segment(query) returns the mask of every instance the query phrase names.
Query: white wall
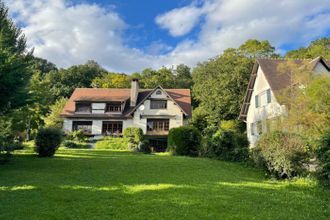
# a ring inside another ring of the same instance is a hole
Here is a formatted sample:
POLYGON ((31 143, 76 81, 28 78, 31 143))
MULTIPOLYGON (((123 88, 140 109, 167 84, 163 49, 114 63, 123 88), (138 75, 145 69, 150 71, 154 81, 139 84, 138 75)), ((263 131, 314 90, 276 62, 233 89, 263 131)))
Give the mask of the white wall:
POLYGON ((251 99, 246 121, 247 125, 247 134, 249 142, 251 147, 255 147, 254 146, 259 137, 255 131, 255 135, 251 135, 251 123, 255 123, 255 124, 259 121, 261 121, 263 125, 263 131, 266 131, 266 125, 265 120, 281 115, 285 112, 285 108, 277 102, 272 90, 271 91, 271 102, 267 104, 267 94, 265 93, 270 87, 261 68, 259 66, 257 73, 257 75, 251 99), (259 104, 260 106, 256 109, 255 96, 259 94, 259 104))

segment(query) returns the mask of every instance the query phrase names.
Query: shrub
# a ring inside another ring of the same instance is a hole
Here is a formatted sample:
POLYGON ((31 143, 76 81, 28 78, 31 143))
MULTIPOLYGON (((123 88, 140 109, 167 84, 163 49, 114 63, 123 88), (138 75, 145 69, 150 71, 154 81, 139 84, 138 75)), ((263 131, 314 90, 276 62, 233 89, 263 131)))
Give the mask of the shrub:
POLYGON ((86 143, 84 142, 80 142, 67 140, 63 142, 63 146, 67 148, 76 149, 86 149, 91 147, 86 143))
POLYGON ((231 130, 226 130, 220 129, 213 133, 209 133, 205 135, 202 142, 203 144, 201 152, 202 156, 233 161, 243 161, 247 160, 248 156, 248 146, 249 144, 246 135, 242 133, 235 132, 231 130))
POLYGON ((201 136, 197 128, 190 126, 182 126, 184 127, 173 128, 169 131, 168 140, 168 146, 169 144, 168 150, 174 154, 175 155, 180 155, 197 156, 199 151, 201 139, 201 136))
POLYGON ((304 165, 308 160, 307 147, 305 142, 302 137, 296 134, 277 131, 263 134, 257 143, 256 148, 254 151, 254 157, 258 159, 257 163, 263 164, 267 172, 274 176, 278 178, 290 178, 297 175, 302 174, 304 170, 304 165))
POLYGON ((125 129, 123 135, 125 136, 123 137, 128 139, 130 144, 130 148, 137 148, 139 144, 143 141, 144 135, 143 137, 143 132, 141 128, 129 127, 125 129))
POLYGON ((144 140, 139 144, 138 149, 139 152, 147 153, 151 153, 150 145, 149 140, 144 140))
POLYGON ((66 138, 68 140, 76 141, 81 142, 86 142, 87 140, 87 136, 85 135, 83 130, 78 130, 74 131, 67 133, 66 138))
POLYGON ((323 183, 328 186, 330 186, 330 131, 327 131, 321 138, 319 146, 316 152, 317 158, 320 164, 320 166, 318 170, 318 177, 322 183, 323 183))
POLYGON ((54 128, 42 128, 38 130, 35 141, 36 148, 36 152, 40 155, 39 156, 45 157, 49 157, 53 156, 60 145, 62 140, 62 132, 60 129, 54 128))
POLYGON ((109 137, 108 137, 103 138, 103 139, 96 142, 95 147, 97 149, 103 149, 120 150, 128 150, 129 141, 128 138, 109 137))

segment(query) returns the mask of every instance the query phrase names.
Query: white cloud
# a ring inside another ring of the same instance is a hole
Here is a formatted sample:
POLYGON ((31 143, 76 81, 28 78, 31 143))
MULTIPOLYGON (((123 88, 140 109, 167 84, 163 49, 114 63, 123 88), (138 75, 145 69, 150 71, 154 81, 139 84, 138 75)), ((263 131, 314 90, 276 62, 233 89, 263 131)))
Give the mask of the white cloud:
POLYGON ((48 59, 61 67, 67 67, 71 65, 84 63, 86 60, 93 59, 109 70, 129 72, 139 71, 147 67, 158 68, 162 66, 169 66, 182 63, 193 66, 197 63, 220 54, 225 48, 238 46, 248 39, 253 38, 261 40, 267 39, 280 50, 283 44, 305 45, 311 40, 324 35, 330 31, 330 7, 329 0, 315 0, 311 1, 291 0, 202 0, 199 5, 193 4, 171 10, 156 17, 156 22, 161 28, 165 28, 173 36, 183 36, 193 30, 199 24, 200 31, 195 39, 191 39, 189 35, 172 48, 160 39, 150 43, 146 48, 138 49, 126 46, 124 33, 127 28, 132 28, 111 8, 104 8, 95 4, 70 4, 68 0, 5 0, 17 22, 24 24, 24 32, 28 39, 28 45, 35 47, 35 55, 48 59))
POLYGON ((191 5, 185 7, 174 9, 164 14, 160 15, 156 17, 156 22, 161 28, 169 30, 170 34, 173 36, 182 36, 190 32, 198 22, 202 13, 201 9, 191 5))

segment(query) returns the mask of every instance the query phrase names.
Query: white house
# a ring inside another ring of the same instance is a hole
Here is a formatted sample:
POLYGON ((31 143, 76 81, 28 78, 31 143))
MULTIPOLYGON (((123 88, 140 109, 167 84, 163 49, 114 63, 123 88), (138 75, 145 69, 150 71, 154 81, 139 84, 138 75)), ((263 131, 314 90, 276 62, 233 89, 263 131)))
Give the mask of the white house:
MULTIPOLYGON (((250 143, 250 147, 253 147, 261 134, 267 131, 267 125, 266 120, 285 114, 285 106, 278 102, 275 96, 276 92, 287 87, 290 82, 290 74, 281 72, 277 67, 281 64, 289 61, 284 59, 257 59, 253 68, 243 105, 242 106, 240 114, 240 119, 246 122, 248 139, 250 143)), ((329 73, 330 69, 330 61, 326 60, 321 57, 319 57, 312 60, 308 60, 308 67, 316 73, 329 73)), ((299 65, 306 64, 301 60, 289 60, 299 65)))
POLYGON ((154 140, 164 140, 168 133, 169 129, 184 125, 187 119, 191 118, 191 97, 189 89, 164 89, 159 86, 153 89, 140 89, 138 79, 132 80, 130 89, 116 89, 94 88, 76 88, 64 108, 61 115, 64 119, 64 131, 68 132, 80 129, 91 135, 121 135, 124 129, 128 127, 137 127, 142 129, 145 135, 156 138, 154 140))

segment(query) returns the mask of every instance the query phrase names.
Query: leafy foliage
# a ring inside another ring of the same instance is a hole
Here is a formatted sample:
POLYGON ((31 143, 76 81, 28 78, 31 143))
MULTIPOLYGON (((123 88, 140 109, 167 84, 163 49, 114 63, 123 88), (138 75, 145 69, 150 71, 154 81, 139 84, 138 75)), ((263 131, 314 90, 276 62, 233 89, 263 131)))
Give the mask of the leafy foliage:
POLYGON ((69 140, 65 140, 63 143, 63 146, 67 148, 76 149, 86 149, 91 147, 88 144, 88 143, 76 141, 69 140))
POLYGON ((330 37, 326 37, 328 38, 324 38, 318 39, 310 43, 311 44, 307 47, 303 47, 299 49, 290 51, 286 54, 286 57, 293 58, 297 58, 302 59, 306 58, 313 59, 319 56, 321 56, 326 59, 330 59, 330 37))
POLYGON ((318 172, 318 176, 322 183, 323 183, 328 186, 330 186, 330 131, 326 131, 321 138, 319 145, 316 152, 317 158, 320 163, 320 166, 318 172))
POLYGON ((195 127, 189 126, 181 126, 183 127, 173 128, 169 131, 168 140, 168 150, 174 154, 175 155, 197 156, 199 151, 201 138, 200 132, 195 127))
POLYGON ((255 155, 258 159, 257 164, 262 164, 266 171, 272 175, 278 178, 290 178, 298 175, 303 173, 305 169, 304 164, 308 161, 309 157, 307 150, 306 142, 302 138, 302 137, 296 134, 277 131, 263 134, 257 143, 255 151, 255 155))
POLYGON ((63 128, 63 118, 60 117, 60 115, 68 99, 63 97, 59 99, 54 103, 54 104, 50 106, 50 112, 44 119, 45 125, 49 127, 63 128))
POLYGON ((97 88, 129 88, 130 86, 130 77, 125 74, 109 73, 105 73, 101 76, 97 77, 93 79, 91 86, 97 88))
POLYGON ((233 161, 246 161, 248 158, 248 149, 249 143, 247 139, 246 135, 241 126, 240 122, 232 120, 228 121, 222 121, 219 128, 215 127, 210 127, 204 131, 202 142, 201 155, 207 157, 226 160, 233 161))
POLYGON ((87 140, 87 138, 83 130, 74 130, 76 131, 68 132, 66 135, 66 139, 69 140, 81 142, 86 142, 87 140))
POLYGON ((8 8, 5 7, 4 3, 0 0, 0 80, 1 84, 0 89, 0 113, 6 112, 11 109, 19 107, 25 104, 25 101, 27 97, 26 86, 30 76, 29 63, 31 59, 31 53, 26 51, 26 39, 22 32, 20 28, 16 27, 13 21, 9 18, 8 13, 8 8))
POLYGON ((40 129, 39 129, 35 139, 36 151, 41 157, 49 157, 53 156, 60 145, 62 140, 62 135, 63 135, 61 130, 54 128, 42 128, 40 129))
POLYGON ((125 138, 127 138, 128 139, 130 144, 130 148, 137 148, 140 143, 142 142, 144 137, 143 132, 141 128, 129 127, 125 129, 123 134, 125 138))

